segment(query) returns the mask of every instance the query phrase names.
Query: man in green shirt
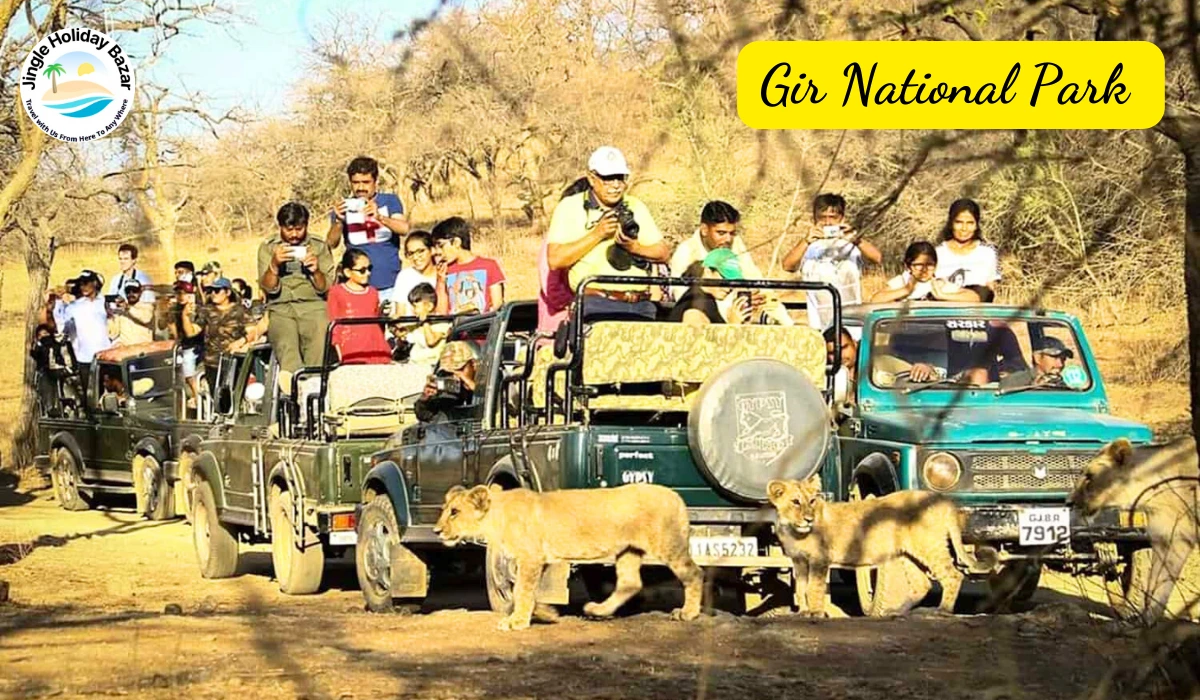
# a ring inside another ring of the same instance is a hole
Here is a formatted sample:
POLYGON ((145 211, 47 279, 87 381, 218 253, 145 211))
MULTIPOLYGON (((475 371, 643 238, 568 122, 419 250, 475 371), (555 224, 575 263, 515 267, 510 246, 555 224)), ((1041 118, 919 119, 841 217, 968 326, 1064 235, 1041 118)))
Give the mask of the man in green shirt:
POLYGON ((269 322, 267 335, 283 371, 291 373, 303 367, 322 365, 327 322, 325 295, 335 280, 335 262, 324 240, 308 235, 309 212, 303 205, 291 201, 281 207, 277 214, 278 234, 269 238, 260 245, 257 256, 259 284, 266 295, 269 322))

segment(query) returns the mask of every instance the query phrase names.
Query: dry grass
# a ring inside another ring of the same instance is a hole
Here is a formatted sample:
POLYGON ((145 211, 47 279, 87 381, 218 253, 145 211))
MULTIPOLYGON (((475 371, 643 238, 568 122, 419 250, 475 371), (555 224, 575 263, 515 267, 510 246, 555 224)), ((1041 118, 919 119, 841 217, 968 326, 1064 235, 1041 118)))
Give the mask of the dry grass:
MULTIPOLYGON (((1186 329, 1178 312, 1166 312, 1149 305, 1127 300, 1118 306, 1108 302, 1089 308, 1065 308, 1082 318, 1109 388, 1114 414, 1144 421, 1168 432, 1175 432, 1189 419, 1187 375, 1186 329)), ((24 355, 22 314, 28 289, 28 279, 22 266, 12 261, 3 268, 4 284, 0 307, 0 357, 15 358, 0 367, 0 449, 6 450, 18 409, 21 363, 14 360, 24 355)), ((542 237, 524 227, 503 229, 481 235, 474 247, 479 254, 498 258, 509 277, 507 292, 510 299, 533 298, 537 291, 536 260, 542 237)), ((227 276, 254 280, 258 238, 242 238, 225 240, 179 240, 179 256, 201 265, 212 258, 221 261, 227 276)), ((108 276, 117 271, 114 249, 75 246, 58 250, 51 280, 58 284, 82 268, 95 269, 108 276)), ((171 263, 154 248, 142 252, 142 266, 156 282, 171 278, 171 263)), ((452 214, 449 207, 426 207, 417 226, 428 229, 435 217, 452 214)), ((877 270, 869 271, 863 284, 868 295, 883 284, 887 277, 877 270)), ((765 269, 770 259, 770 245, 754 250, 756 261, 765 269)), ((1044 304, 1051 308, 1062 308, 1049 299, 1044 304)), ((323 233, 319 224, 314 232, 323 233)))

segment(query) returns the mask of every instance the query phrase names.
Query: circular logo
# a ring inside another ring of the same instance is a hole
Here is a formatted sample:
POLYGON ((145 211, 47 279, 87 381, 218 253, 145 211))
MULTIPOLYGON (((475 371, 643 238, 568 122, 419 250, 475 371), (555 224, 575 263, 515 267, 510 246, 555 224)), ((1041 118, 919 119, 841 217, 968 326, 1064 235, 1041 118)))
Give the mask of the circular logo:
POLYGON ((51 137, 68 142, 83 142, 101 138, 116 128, 128 114, 133 104, 134 82, 129 60, 119 44, 106 34, 89 28, 66 28, 43 37, 25 59, 20 76, 21 100, 30 119, 51 137))
POLYGON ((1069 387, 1076 390, 1084 388, 1088 384, 1087 376, 1083 369, 1078 366, 1073 365, 1065 368, 1062 373, 1063 382, 1069 387))

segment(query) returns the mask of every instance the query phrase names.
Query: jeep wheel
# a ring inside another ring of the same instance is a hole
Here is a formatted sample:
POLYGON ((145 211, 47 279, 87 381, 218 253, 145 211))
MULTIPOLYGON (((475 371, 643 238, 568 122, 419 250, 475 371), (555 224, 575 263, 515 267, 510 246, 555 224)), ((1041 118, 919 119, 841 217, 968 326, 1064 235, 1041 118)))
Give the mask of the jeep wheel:
MULTIPOLYGON (((874 567, 859 567, 854 570, 856 592, 862 616, 871 616, 875 610, 876 596, 878 584, 878 569, 874 567)), ((861 484, 853 483, 849 491, 849 498, 850 502, 874 500, 877 494, 870 492, 863 494, 861 484)))
POLYGON ((1036 592, 1039 585, 1042 568, 1040 561, 1025 560, 1009 563, 988 577, 989 593, 988 598, 984 605, 985 611, 990 612, 1009 611, 1013 603, 1021 603, 1029 601, 1036 592))
POLYGON ((71 452, 64 448, 58 448, 51 472, 51 478, 55 496, 62 508, 68 511, 79 511, 88 510, 91 506, 90 502, 79 490, 81 483, 81 475, 79 466, 71 452))
POLYGON ((157 521, 167 520, 175 517, 174 496, 171 486, 167 483, 163 469, 155 457, 148 455, 142 457, 135 457, 133 461, 134 474, 140 474, 140 479, 134 479, 138 489, 137 500, 139 507, 139 513, 148 516, 150 520, 157 521))
POLYGON ((514 593, 515 579, 512 562, 500 552, 498 548, 488 544, 486 549, 485 568, 486 585, 489 603, 492 610, 507 615, 512 612, 514 605, 513 597, 514 593))
POLYGON ((210 484, 205 481, 198 481, 195 490, 195 501, 193 527, 193 540, 202 577, 209 579, 228 578, 236 572, 238 560, 238 543, 234 530, 227 525, 219 521, 215 505, 215 498, 210 484))
POLYGON ((272 485, 269 506, 271 529, 272 561, 280 589, 283 593, 293 595, 311 594, 319 589, 324 568, 324 554, 322 545, 316 533, 305 526, 301 526, 305 542, 298 542, 293 524, 294 512, 292 493, 272 485))
POLYGON ((368 610, 372 612, 391 612, 396 608, 392 592, 392 576, 391 555, 392 547, 400 543, 400 532, 392 503, 387 494, 376 496, 362 508, 359 519, 355 558, 357 577, 368 610))

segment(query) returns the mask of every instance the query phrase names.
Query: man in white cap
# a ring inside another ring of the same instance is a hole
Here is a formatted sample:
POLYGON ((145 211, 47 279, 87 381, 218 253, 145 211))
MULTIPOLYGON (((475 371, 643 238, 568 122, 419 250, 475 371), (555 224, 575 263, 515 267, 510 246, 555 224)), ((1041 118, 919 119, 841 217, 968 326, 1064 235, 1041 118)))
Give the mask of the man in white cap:
MULTIPOLYGON (((649 211, 641 201, 626 194, 629 169, 623 154, 613 146, 604 146, 597 149, 588 160, 587 190, 563 198, 555 208, 547 235, 546 255, 550 270, 566 270, 572 291, 587 277, 598 275, 649 277, 651 263, 665 263, 669 258, 670 250, 649 211)), ((582 309, 585 320, 620 317, 640 317, 653 320, 657 310, 650 300, 648 280, 646 285, 594 284, 585 288, 582 309)))

